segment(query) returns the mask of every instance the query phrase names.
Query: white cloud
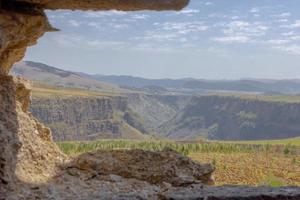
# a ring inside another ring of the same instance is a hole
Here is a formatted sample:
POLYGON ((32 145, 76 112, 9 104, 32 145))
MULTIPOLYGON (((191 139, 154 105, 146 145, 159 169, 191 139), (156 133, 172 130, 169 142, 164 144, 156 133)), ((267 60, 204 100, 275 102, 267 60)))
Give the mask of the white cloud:
POLYGON ((127 43, 120 41, 101 40, 97 39, 92 39, 86 38, 80 35, 71 35, 59 34, 53 38, 54 42, 63 47, 72 48, 77 48, 89 50, 94 49, 108 49, 106 48, 115 49, 119 49, 117 50, 124 48, 129 45, 127 45, 127 43))
POLYGON ((85 23, 85 25, 98 29, 101 29, 101 24, 98 23, 93 21, 92 21, 85 23))
POLYGON ((79 21, 73 20, 69 20, 68 23, 71 27, 80 27, 80 25, 83 24, 79 21))
POLYGON ((250 41, 250 38, 246 36, 227 36, 225 37, 216 37, 212 39, 214 41, 224 43, 245 43, 250 41))
POLYGON ((231 19, 233 20, 237 20, 241 18, 238 16, 232 16, 231 19))
POLYGON ((196 33, 203 32, 209 29, 210 28, 202 23, 204 22, 199 21, 195 21, 193 22, 166 22, 162 23, 158 22, 152 24, 156 27, 152 30, 146 31, 143 36, 132 37, 131 39, 136 40, 141 40, 139 41, 145 40, 149 42, 151 40, 154 42, 171 41, 175 41, 186 42, 191 38, 190 35, 192 33, 196 33))
POLYGON ((288 46, 277 46, 273 48, 275 49, 286 52, 286 53, 294 55, 300 55, 300 46, 298 45, 292 45, 288 46))
MULTIPOLYGON (((208 17, 211 18, 220 18, 217 20, 232 19, 232 16, 231 15, 227 15, 222 13, 211 13, 213 14, 209 14, 208 17)), ((234 19, 236 17, 241 18, 238 16, 234 16, 234 19)))
POLYGON ((291 15, 291 13, 287 12, 283 12, 285 13, 281 13, 281 14, 277 16, 283 18, 284 18, 292 16, 291 15))
POLYGON ((260 11, 260 9, 256 7, 252 8, 251 8, 249 12, 254 13, 259 13, 260 11))
POLYGON ((139 39, 148 40, 163 41, 178 40, 179 36, 178 34, 174 33, 165 33, 152 31, 148 31, 150 32, 147 32, 145 36, 141 37, 137 37, 134 39, 141 40, 139 39))
POLYGON ((179 39, 179 41, 183 43, 186 42, 187 42, 187 38, 183 38, 185 37, 179 39))
POLYGON ((278 39, 274 39, 273 40, 269 40, 265 41, 269 44, 278 45, 286 44, 290 42, 289 40, 278 39))
POLYGON ((113 23, 108 24, 112 27, 110 28, 117 29, 125 29, 129 27, 127 24, 113 23))
POLYGON ((283 28, 287 28, 291 29, 300 28, 300 20, 295 20, 294 23, 287 25, 282 25, 279 27, 283 28))
POLYGON ((222 32, 225 34, 222 36, 212 38, 213 41, 225 43, 244 43, 255 42, 259 41, 259 38, 265 35, 266 35, 266 33, 269 28, 266 26, 261 22, 251 22, 239 20, 236 20, 220 25, 219 26, 223 27, 222 32))
POLYGON ((204 5, 209 6, 213 5, 213 3, 211 2, 205 2, 204 5))
POLYGON ((283 13, 272 15, 269 17, 276 18, 287 18, 291 16, 291 13, 289 12, 283 12, 283 13))
POLYGON ((112 11, 105 11, 89 12, 88 12, 83 15, 87 18, 100 18, 106 16, 116 16, 125 15, 128 13, 124 11, 110 10, 112 11))
POLYGON ((199 10, 195 9, 184 9, 175 13, 180 14, 196 14, 200 12, 199 10))
POLYGON ((284 22, 284 23, 289 21, 287 20, 289 19, 282 18, 284 19, 278 19, 277 22, 284 22))
POLYGON ((140 19, 138 20, 149 18, 149 15, 141 14, 135 14, 131 17, 134 19, 140 19))
POLYGON ((92 48, 100 49, 104 49, 111 48, 118 49, 125 48, 126 43, 124 42, 115 41, 103 40, 88 40, 84 42, 86 43, 86 45, 92 48))
POLYGON ((72 14, 72 12, 63 10, 64 11, 58 10, 60 11, 46 11, 46 13, 48 17, 48 18, 53 19, 64 19, 68 16, 71 16, 72 14))
POLYGON ((300 41, 300 35, 295 35, 288 38, 291 40, 297 41, 295 40, 300 41))
POLYGON ((175 31, 180 34, 185 34, 193 32, 199 32, 208 30, 209 27, 205 25, 203 25, 203 22, 164 22, 166 23, 158 24, 157 25, 157 26, 161 26, 160 29, 167 31, 175 31))
MULTIPOLYGON (((93 28, 98 30, 99 31, 104 31, 108 29, 110 30, 117 29, 115 30, 125 29, 129 27, 128 23, 114 22, 115 21, 108 22, 110 21, 103 23, 105 22, 101 22, 88 20, 86 21, 82 21, 78 24, 81 26, 87 26, 87 28, 93 28)), ((78 27, 76 23, 72 21, 72 23, 71 21, 72 26, 78 27)))
POLYGON ((82 36, 76 35, 70 35, 60 34, 58 35, 57 35, 53 38, 55 43, 56 43, 61 46, 66 47, 71 47, 75 46, 75 43, 81 43, 83 39, 82 36))
POLYGON ((137 45, 133 46, 131 46, 131 50, 140 51, 158 52, 160 53, 161 52, 173 52, 171 51, 175 50, 170 47, 165 45, 155 45, 152 43, 138 43, 137 45))
POLYGON ((239 36, 256 37, 265 35, 267 30, 268 30, 268 27, 264 25, 259 22, 255 22, 251 23, 246 21, 232 21, 225 25, 225 29, 223 29, 223 33, 228 36, 239 36))
POLYGON ((189 41, 192 37, 190 37, 191 32, 192 33, 197 33, 205 31, 209 29, 210 28, 202 23, 204 22, 193 21, 195 22, 166 22, 162 23, 156 22, 152 24, 155 26, 154 30, 146 31, 143 36, 140 36, 131 38, 131 39, 140 41, 155 42, 180 42, 185 43, 189 41))
POLYGON ((291 31, 283 33, 280 35, 285 36, 290 36, 295 35, 295 32, 294 31, 291 31))

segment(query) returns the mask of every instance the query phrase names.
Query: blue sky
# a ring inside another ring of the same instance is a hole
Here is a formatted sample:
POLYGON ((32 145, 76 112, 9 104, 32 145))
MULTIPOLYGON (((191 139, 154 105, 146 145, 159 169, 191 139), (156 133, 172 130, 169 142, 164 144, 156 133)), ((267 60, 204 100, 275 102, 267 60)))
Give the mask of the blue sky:
POLYGON ((173 11, 159 12, 150 11, 128 12, 116 11, 94 12, 66 11, 46 11, 52 25, 62 31, 58 32, 47 33, 36 46, 30 47, 24 60, 34 60, 69 70, 98 74, 132 75, 150 78, 180 78, 187 77, 211 79, 269 78, 274 79, 285 79, 300 78, 300 0, 191 0, 190 5, 183 10, 177 12, 173 11))

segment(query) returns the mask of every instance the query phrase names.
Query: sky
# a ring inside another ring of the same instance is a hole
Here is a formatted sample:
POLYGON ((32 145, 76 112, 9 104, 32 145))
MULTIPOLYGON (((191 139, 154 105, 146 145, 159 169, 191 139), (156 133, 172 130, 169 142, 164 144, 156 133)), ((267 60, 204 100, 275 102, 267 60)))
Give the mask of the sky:
POLYGON ((67 70, 78 71, 92 74, 115 75, 129 75, 150 78, 176 78, 227 79, 259 78, 268 79, 300 79, 300 0, 191 0, 189 6, 180 11, 165 11, 161 12, 151 11, 126 12, 122 11, 83 12, 79 11, 47 11, 50 23, 61 31, 48 33, 39 40, 38 44, 28 49, 24 60, 37 61, 67 70))

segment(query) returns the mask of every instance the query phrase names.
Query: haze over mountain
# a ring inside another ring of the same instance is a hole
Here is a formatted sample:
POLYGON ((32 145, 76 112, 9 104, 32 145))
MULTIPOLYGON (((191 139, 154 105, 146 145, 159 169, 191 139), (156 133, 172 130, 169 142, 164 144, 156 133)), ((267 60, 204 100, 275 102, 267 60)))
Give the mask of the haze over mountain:
POLYGON ((81 72, 75 72, 63 70, 58 68, 40 63, 29 61, 25 61, 16 64, 11 72, 16 75, 21 75, 28 79, 41 82, 45 84, 62 87, 72 87, 93 90, 111 92, 126 92, 124 88, 125 87, 133 89, 146 89, 145 87, 154 86, 177 91, 201 92, 210 91, 219 91, 228 92, 233 91, 259 93, 275 94, 300 94, 300 80, 289 80, 255 79, 231 80, 201 80, 193 78, 177 79, 149 79, 131 76, 101 75, 92 75, 81 72))
POLYGON ((187 79, 149 79, 138 77, 130 76, 126 76, 106 75, 91 75, 91 77, 97 80, 122 86, 140 88, 148 86, 157 86, 169 88, 180 87, 185 83, 186 83, 187 79))
POLYGON ((124 89, 119 88, 118 86, 103 82, 88 78, 80 75, 74 72, 64 70, 44 64, 30 61, 24 61, 15 64, 11 73, 14 75, 19 75, 25 77, 26 79, 50 86, 84 89, 98 91, 112 92, 113 91, 118 92, 124 89))

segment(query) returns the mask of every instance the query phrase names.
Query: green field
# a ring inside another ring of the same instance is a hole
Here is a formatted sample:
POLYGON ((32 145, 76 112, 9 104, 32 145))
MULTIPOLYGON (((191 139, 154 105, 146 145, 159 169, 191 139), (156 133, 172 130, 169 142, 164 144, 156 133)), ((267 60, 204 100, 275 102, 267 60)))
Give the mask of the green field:
POLYGON ((35 97, 54 98, 58 97, 62 98, 77 97, 104 97, 119 96, 121 95, 117 93, 103 92, 99 92, 86 90, 73 88, 62 88, 47 86, 39 84, 35 84, 33 88, 32 89, 32 95, 35 97))
MULTIPOLYGON (((285 139, 279 140, 264 140, 246 141, 231 141, 225 142, 225 143, 240 144, 249 144, 266 145, 287 145, 296 146, 300 146, 300 137, 296 137, 296 138, 285 139)), ((221 143, 224 143, 224 142, 225 141, 221 141, 221 143)))
POLYGON ((256 152, 263 152, 267 151, 279 153, 286 153, 288 150, 290 154, 291 153, 297 152, 300 147, 300 139, 295 139, 282 140, 266 141, 236 141, 232 142, 228 141, 224 142, 216 141, 201 142, 181 143, 173 141, 163 140, 103 140, 88 142, 59 142, 58 145, 62 150, 64 152, 69 155, 75 155, 99 149, 102 150, 125 149, 141 149, 153 151, 159 151, 165 148, 171 148, 185 155, 189 155, 191 153, 205 153, 209 152, 226 153, 230 153, 241 152, 245 153, 256 152))

